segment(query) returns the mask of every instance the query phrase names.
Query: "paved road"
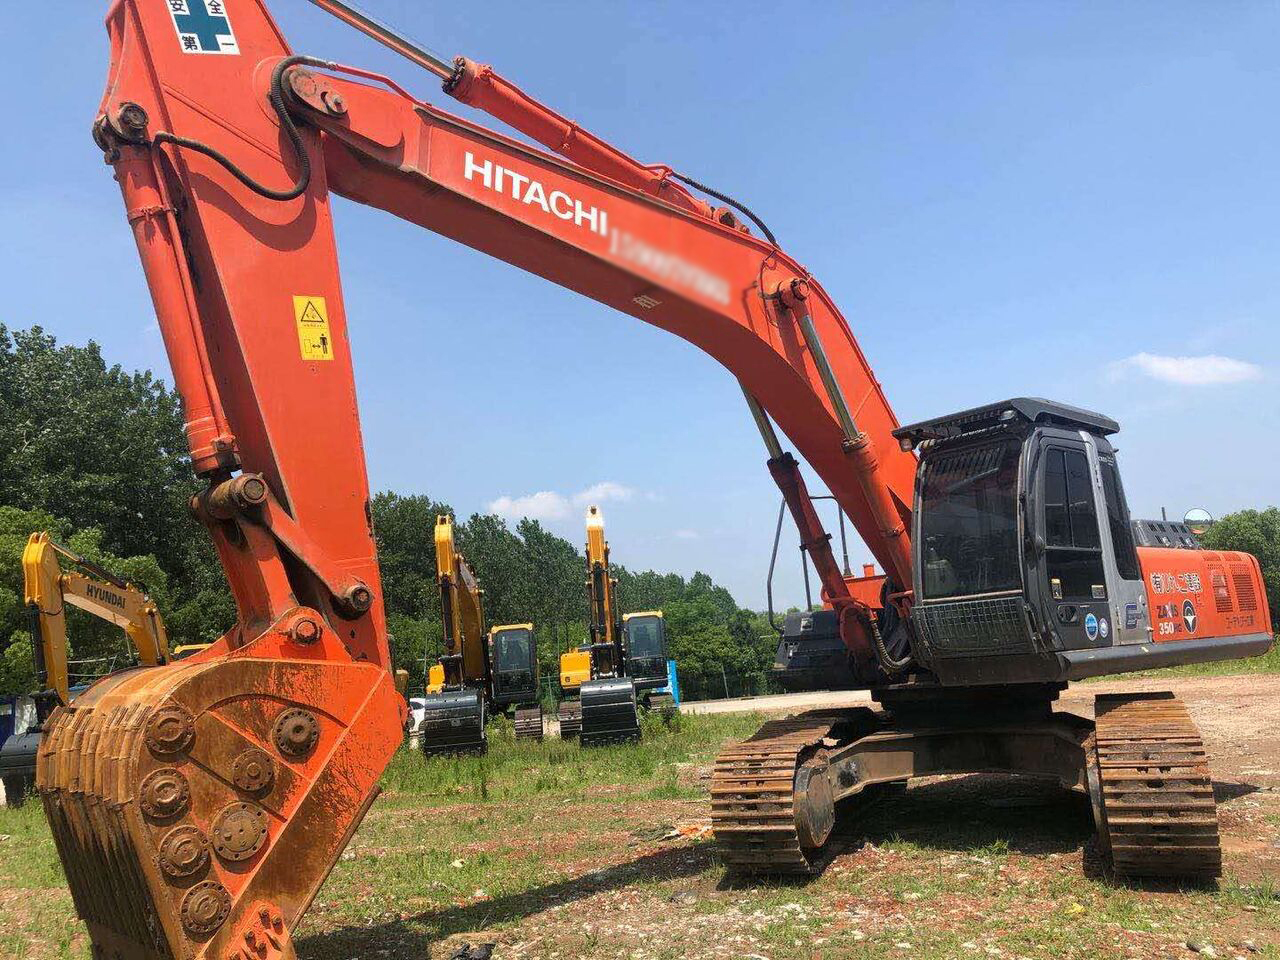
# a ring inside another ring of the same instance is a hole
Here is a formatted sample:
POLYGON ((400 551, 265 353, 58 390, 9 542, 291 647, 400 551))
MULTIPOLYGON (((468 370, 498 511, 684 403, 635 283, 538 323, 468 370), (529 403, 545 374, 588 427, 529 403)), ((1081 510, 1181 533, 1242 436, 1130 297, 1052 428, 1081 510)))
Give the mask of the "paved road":
POLYGON ((769 712, 818 707, 834 707, 864 705, 871 702, 869 695, 864 691, 821 691, 721 700, 698 701, 682 703, 680 708, 682 712, 693 714, 731 713, 740 712, 769 712))

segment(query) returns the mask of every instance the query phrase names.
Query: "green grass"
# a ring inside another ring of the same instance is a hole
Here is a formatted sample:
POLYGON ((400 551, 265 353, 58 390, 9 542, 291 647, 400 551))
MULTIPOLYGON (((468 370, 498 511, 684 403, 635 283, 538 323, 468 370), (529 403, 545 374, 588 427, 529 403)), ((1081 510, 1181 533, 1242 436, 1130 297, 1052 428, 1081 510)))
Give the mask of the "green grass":
POLYGON ((675 765, 700 754, 709 759, 724 740, 745 737, 761 724, 757 714, 725 714, 712 716, 680 715, 668 727, 656 715, 643 716, 643 740, 638 744, 616 747, 582 749, 577 743, 551 738, 537 744, 515 741, 510 724, 492 723, 489 728, 489 749, 485 755, 427 759, 418 753, 402 749, 389 765, 381 783, 389 795, 381 803, 421 805, 528 800, 552 793, 562 800, 587 801, 599 795, 601 785, 639 785, 642 795, 666 799, 700 796, 700 791, 678 785, 675 765))
MULTIPOLYGON (((1148 677, 1153 678, 1175 676, 1213 676, 1263 674, 1280 674, 1280 636, 1269 651, 1261 656, 1240 660, 1228 660, 1194 664, 1131 673, 1124 676, 1141 678, 1148 677)), ((1114 674, 1104 677, 1092 678, 1085 682, 1096 682, 1115 679, 1114 674)))
MULTIPOLYGON (((811 883, 745 882, 727 877, 709 840, 670 839, 672 827, 706 822, 706 771, 723 741, 747 736, 760 725, 757 715, 684 716, 671 729, 647 719, 644 743, 585 751, 572 742, 515 743, 509 725, 495 724, 486 757, 426 758, 406 750, 397 754, 382 779, 384 789, 296 933, 300 960, 418 960, 452 953, 440 940, 457 935, 474 942, 499 941, 495 956, 669 960, 691 956, 762 956, 774 960, 846 960, 850 958, 1100 960, 1189 955, 1181 943, 1193 938, 1210 941, 1223 959, 1241 952, 1233 942, 1251 937, 1268 960, 1280 960, 1280 894, 1273 881, 1230 874, 1220 889, 1149 889, 1115 885, 1087 869, 1091 821, 1087 803, 1053 788, 971 778, 926 783, 859 812, 843 838, 845 853, 811 883)), ((0 814, 0 907, 0 960, 88 957, 87 944, 75 920, 38 802, 0 814)), ((1271 794, 1259 794, 1265 831, 1280 827, 1280 806, 1271 794)))

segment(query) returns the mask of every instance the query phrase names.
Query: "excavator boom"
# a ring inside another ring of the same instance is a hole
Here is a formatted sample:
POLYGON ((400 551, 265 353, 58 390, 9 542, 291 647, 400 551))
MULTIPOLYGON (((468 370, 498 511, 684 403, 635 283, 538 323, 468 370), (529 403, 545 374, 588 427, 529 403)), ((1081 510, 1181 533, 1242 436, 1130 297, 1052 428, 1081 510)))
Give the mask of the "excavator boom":
POLYGON ((97 566, 54 542, 48 533, 32 533, 22 555, 25 602, 32 615, 32 638, 39 683, 53 693, 63 705, 70 700, 67 657, 68 647, 65 605, 69 604, 119 627, 129 639, 142 665, 151 666, 167 663, 170 655, 166 628, 157 607, 145 590, 97 566), (59 558, 66 559, 73 569, 64 570, 59 558))
POLYGON ((54 542, 49 532, 31 533, 23 551, 24 601, 30 616, 30 633, 38 690, 34 697, 36 723, 28 729, 20 729, 0 743, 0 780, 4 781, 6 803, 21 803, 33 782, 43 723, 55 706, 69 704, 74 694, 71 685, 66 607, 74 606, 121 629, 130 642, 141 666, 152 667, 170 662, 167 633, 160 612, 146 590, 54 542))

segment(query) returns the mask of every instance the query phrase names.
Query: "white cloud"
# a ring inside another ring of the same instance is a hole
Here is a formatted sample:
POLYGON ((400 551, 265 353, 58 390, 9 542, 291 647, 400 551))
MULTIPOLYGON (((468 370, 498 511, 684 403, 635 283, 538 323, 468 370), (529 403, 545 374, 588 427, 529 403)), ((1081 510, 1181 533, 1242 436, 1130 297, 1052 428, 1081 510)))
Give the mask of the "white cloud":
POLYGON ((488 512, 512 519, 528 518, 538 520, 564 519, 569 514, 570 504, 567 498, 560 494, 552 491, 541 491, 520 497, 502 496, 488 504, 488 512))
POLYGON ((684 540, 692 540, 699 539, 699 535, 696 531, 688 529, 679 529, 674 532, 673 536, 677 539, 684 540))
POLYGON ((635 493, 634 489, 612 481, 604 481, 595 484, 573 495, 573 502, 582 505, 611 501, 628 501, 632 499, 635 493))
POLYGON ((1142 352, 1111 364, 1112 377, 1118 379, 1131 369, 1153 379, 1184 386, 1200 386, 1236 383, 1261 379, 1263 375, 1262 367, 1249 362, 1213 354, 1197 356, 1167 356, 1142 352))
POLYGON ((488 503, 488 512, 515 520, 522 518, 541 520, 559 520, 567 518, 571 513, 573 508, 613 501, 623 502, 632 500, 637 493, 634 489, 612 481, 601 481, 571 495, 567 495, 554 491, 539 491, 528 495, 516 496, 504 495, 488 503))

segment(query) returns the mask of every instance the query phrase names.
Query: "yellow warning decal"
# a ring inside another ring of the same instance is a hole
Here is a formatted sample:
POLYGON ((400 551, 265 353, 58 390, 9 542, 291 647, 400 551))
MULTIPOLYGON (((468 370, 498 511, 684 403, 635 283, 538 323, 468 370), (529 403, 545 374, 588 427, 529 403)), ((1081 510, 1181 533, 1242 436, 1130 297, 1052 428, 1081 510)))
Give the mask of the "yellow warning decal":
POLYGON ((326 301, 324 297, 295 295, 293 299, 295 316, 301 355, 304 360, 333 360, 333 344, 328 321, 326 301))

